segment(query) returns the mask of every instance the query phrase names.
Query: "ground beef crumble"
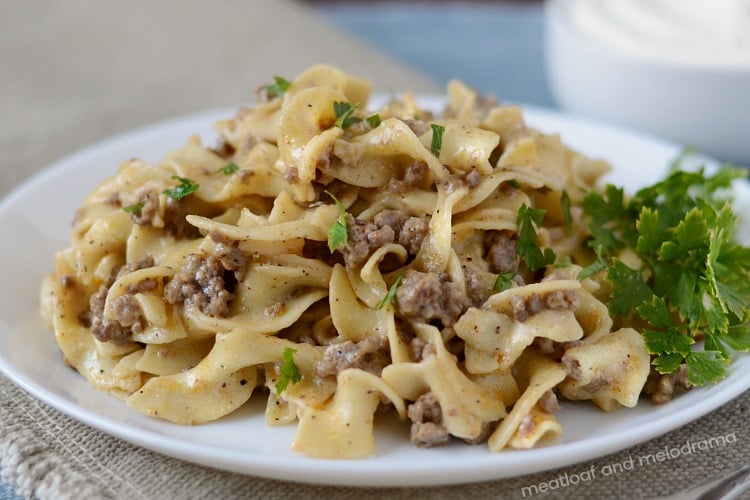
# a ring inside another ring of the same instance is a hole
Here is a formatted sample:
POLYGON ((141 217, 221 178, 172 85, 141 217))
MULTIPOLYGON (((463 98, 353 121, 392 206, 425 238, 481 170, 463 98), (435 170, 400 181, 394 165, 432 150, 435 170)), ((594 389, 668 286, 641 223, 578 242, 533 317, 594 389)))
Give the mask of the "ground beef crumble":
POLYGON ((412 163, 406 168, 401 179, 391 179, 386 187, 386 191, 396 194, 403 194, 416 189, 428 189, 429 173, 429 166, 423 161, 419 160, 412 163))
MULTIPOLYGON (((169 234, 179 239, 195 238, 200 237, 200 233, 198 229, 187 222, 186 217, 188 213, 183 200, 178 200, 166 195, 164 208, 162 217, 163 221, 163 229, 169 234)), ((139 210, 135 213, 131 214, 131 219, 134 224, 146 227, 159 227, 157 220, 160 214, 160 195, 156 191, 146 189, 140 191, 137 196, 137 204, 141 205, 139 210)))
POLYGON ((473 169, 469 172, 458 174, 453 174, 447 177, 444 182, 447 192, 453 192, 463 187, 473 188, 479 185, 482 179, 482 175, 477 169, 473 169))
POLYGON ((165 287, 164 296, 169 303, 173 304, 184 302, 186 306, 196 306, 204 313, 210 316, 225 317, 229 311, 229 304, 235 295, 228 289, 225 279, 226 269, 219 257, 194 253, 188 256, 184 265, 172 278, 165 287))
POLYGON ((557 396, 554 391, 550 390, 546 390, 542 395, 538 401, 538 406, 544 411, 548 413, 554 413, 560 410, 561 408, 559 404, 557 396))
POLYGON ((208 235, 215 244, 213 255, 218 258, 225 269, 233 272, 237 281, 241 281, 246 273, 249 262, 249 258, 238 246, 238 242, 230 240, 220 233, 216 231, 212 231, 208 235))
POLYGON ((484 243, 486 250, 486 260, 488 261, 491 271, 495 273, 517 273, 519 262, 516 246, 516 240, 510 233, 503 231, 488 231, 485 236, 484 243))
POLYGON ((111 305, 111 313, 113 318, 104 318, 104 311, 106 299, 109 289, 115 281, 125 275, 154 265, 154 257, 148 256, 139 260, 114 269, 106 283, 102 285, 90 298, 89 303, 90 311, 81 318, 84 325, 90 325, 93 336, 103 342, 111 342, 120 344, 128 342, 134 333, 138 333, 144 329, 145 325, 142 309, 135 299, 133 294, 153 290, 158 287, 158 283, 153 278, 147 278, 129 286, 126 293, 115 299, 111 305))
POLYGON ((680 387, 688 391, 693 387, 688 380, 687 375, 687 367, 683 362, 674 373, 661 375, 654 368, 650 373, 646 383, 643 389, 643 393, 651 396, 651 401, 656 404, 663 404, 672 400, 675 390, 680 387))
POLYGON ((357 267, 363 263, 379 248, 390 243, 400 243, 412 256, 417 254, 429 230, 429 222, 427 218, 413 217, 404 211, 396 210, 383 210, 375 216, 372 222, 356 218, 347 214, 347 244, 342 250, 347 266, 357 267))
POLYGON ((396 294, 399 313, 405 316, 417 318, 427 322, 436 319, 441 321, 444 326, 451 326, 469 305, 466 297, 455 283, 451 282, 449 275, 444 273, 440 274, 432 272, 424 273, 413 270, 408 270, 396 294))
POLYGON ((556 290, 545 295, 533 294, 528 297, 524 297, 517 295, 513 295, 510 300, 514 319, 520 322, 524 322, 530 317, 546 309, 557 310, 573 310, 577 307, 579 302, 578 295, 574 290, 556 290))
POLYGON ((391 362, 388 338, 375 335, 366 338, 358 342, 348 341, 328 346, 325 351, 322 359, 316 362, 315 368, 317 375, 321 377, 336 376, 340 371, 350 368, 357 368, 379 376, 384 368, 391 362))
POLYGON ((432 392, 427 392, 419 397, 415 402, 408 407, 408 417, 412 423, 410 433, 410 439, 413 444, 419 447, 435 447, 444 445, 451 441, 451 436, 443 424, 443 417, 441 408, 439 402, 432 392))

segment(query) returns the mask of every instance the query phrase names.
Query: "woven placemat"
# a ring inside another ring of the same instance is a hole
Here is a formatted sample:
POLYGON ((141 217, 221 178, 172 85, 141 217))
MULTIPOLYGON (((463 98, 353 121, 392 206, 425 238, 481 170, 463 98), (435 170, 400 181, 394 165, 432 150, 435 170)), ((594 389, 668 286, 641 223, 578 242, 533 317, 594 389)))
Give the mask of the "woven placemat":
POLYGON ((750 392, 694 422, 649 442, 594 460, 559 469, 504 480, 453 486, 409 488, 358 488, 314 485, 273 480, 231 473, 189 463, 146 450, 100 432, 72 419, 30 396, 0 376, 0 458, 2 477, 26 497, 52 500, 113 498, 144 499, 206 499, 325 498, 329 500, 356 498, 363 500, 382 498, 411 500, 415 498, 455 499, 580 498, 636 499, 671 493, 741 465, 750 457, 750 392), (666 448, 672 450, 684 447, 681 453, 661 462, 652 460, 639 464, 639 458, 662 452, 666 448), (691 453, 684 448, 689 442, 693 446, 691 453), (711 446, 704 445, 713 437, 711 446))

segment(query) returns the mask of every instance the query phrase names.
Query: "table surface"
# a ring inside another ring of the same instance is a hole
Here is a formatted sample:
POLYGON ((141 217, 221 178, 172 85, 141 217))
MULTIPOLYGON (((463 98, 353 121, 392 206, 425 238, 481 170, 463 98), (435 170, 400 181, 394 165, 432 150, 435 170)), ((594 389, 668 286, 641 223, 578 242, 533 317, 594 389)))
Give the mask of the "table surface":
MULTIPOLYGON (((6 67, 0 81, 0 103, 4 119, 0 124, 0 195, 6 194, 17 184, 58 157, 110 135, 154 121, 194 111, 248 101, 254 84, 269 74, 293 74, 313 62, 329 62, 373 79, 378 90, 405 86, 419 92, 437 92, 448 79, 458 76, 468 84, 502 99, 554 107, 544 77, 542 50, 542 4, 464 3, 337 3, 312 6, 283 1, 263 0, 244 4, 223 0, 206 7, 196 0, 159 2, 159 8, 144 0, 122 3, 110 0, 94 3, 72 0, 62 5, 49 0, 25 3, 1 0, 0 57, 6 67)), ((605 487, 612 498, 635 498, 643 494, 662 494, 738 465, 748 458, 747 406, 750 401, 747 395, 691 425, 633 449, 650 452, 690 439, 737 431, 739 446, 656 466, 633 477, 605 478, 596 486, 583 486, 553 493, 545 498, 594 497, 605 487)), ((91 488, 76 491, 73 486, 86 484, 87 477, 56 475, 54 466, 35 474, 29 462, 10 463, 14 446, 21 446, 9 429, 23 425, 30 434, 32 423, 0 421, 0 455, 3 459, 0 500, 28 497, 57 498, 97 497, 91 488), (61 488, 55 481, 70 482, 71 488, 61 488)), ((236 497, 311 496, 379 498, 386 491, 310 487, 307 491, 278 482, 221 473, 186 464, 179 469, 180 479, 198 489, 218 477, 237 486, 236 497)), ((481 485, 418 490, 419 496, 441 498, 517 498, 523 485, 546 483, 563 470, 481 485)), ((169 498, 179 490, 142 485, 142 491, 155 491, 153 498, 169 498)), ((20 418, 13 408, 20 402, 3 399, 0 416, 20 418)), ((387 492, 391 498, 411 498, 417 490, 393 489, 387 492)), ((104 435, 109 446, 133 449, 104 435)), ((29 445, 43 447, 38 434, 29 445)), ((628 451, 610 457, 613 462, 627 455, 628 451)), ((111 489, 115 498, 124 490, 111 489)), ((45 416, 55 411, 44 407, 45 416)))

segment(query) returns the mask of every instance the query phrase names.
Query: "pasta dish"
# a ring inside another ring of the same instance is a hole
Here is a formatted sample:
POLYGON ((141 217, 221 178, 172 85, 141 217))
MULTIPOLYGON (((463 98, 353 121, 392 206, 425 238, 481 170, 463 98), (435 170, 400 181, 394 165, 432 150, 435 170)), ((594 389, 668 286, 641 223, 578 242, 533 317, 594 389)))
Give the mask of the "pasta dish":
MULTIPOLYGON (((64 360, 95 387, 123 398, 131 409, 179 424, 193 425, 221 419, 254 398, 266 398, 265 418, 267 425, 297 425, 292 449, 313 457, 350 458, 369 456, 376 450, 373 429, 376 414, 392 413, 405 422, 415 446, 432 447, 458 440, 488 446, 491 451, 530 447, 563 431, 555 415, 561 400, 588 400, 606 412, 636 405, 643 390, 668 401, 676 385, 690 386, 683 363, 670 376, 652 368, 653 352, 642 335, 643 321, 614 318, 606 301, 611 287, 598 263, 583 209, 585 194, 596 190, 609 164, 569 149, 558 137, 529 129, 518 106, 500 105, 455 80, 449 84, 443 111, 422 109, 412 94, 394 97, 377 109, 368 109, 370 83, 329 66, 313 66, 290 81, 278 77, 258 91, 258 103, 215 125, 220 142, 205 146, 197 136, 156 164, 131 158, 87 197, 75 216, 70 246, 60 251, 41 291, 42 314, 54 333, 64 360)), ((637 264, 637 257, 622 250, 620 260, 637 264)))

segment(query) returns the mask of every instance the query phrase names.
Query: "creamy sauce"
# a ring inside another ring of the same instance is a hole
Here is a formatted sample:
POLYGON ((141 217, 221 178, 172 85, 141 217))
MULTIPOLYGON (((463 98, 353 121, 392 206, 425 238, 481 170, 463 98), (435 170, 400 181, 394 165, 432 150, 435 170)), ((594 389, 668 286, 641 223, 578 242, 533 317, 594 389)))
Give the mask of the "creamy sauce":
POLYGON ((750 0, 571 0, 566 3, 568 21, 571 28, 592 42, 634 56, 658 60, 668 60, 684 63, 741 66, 750 65, 750 0))

